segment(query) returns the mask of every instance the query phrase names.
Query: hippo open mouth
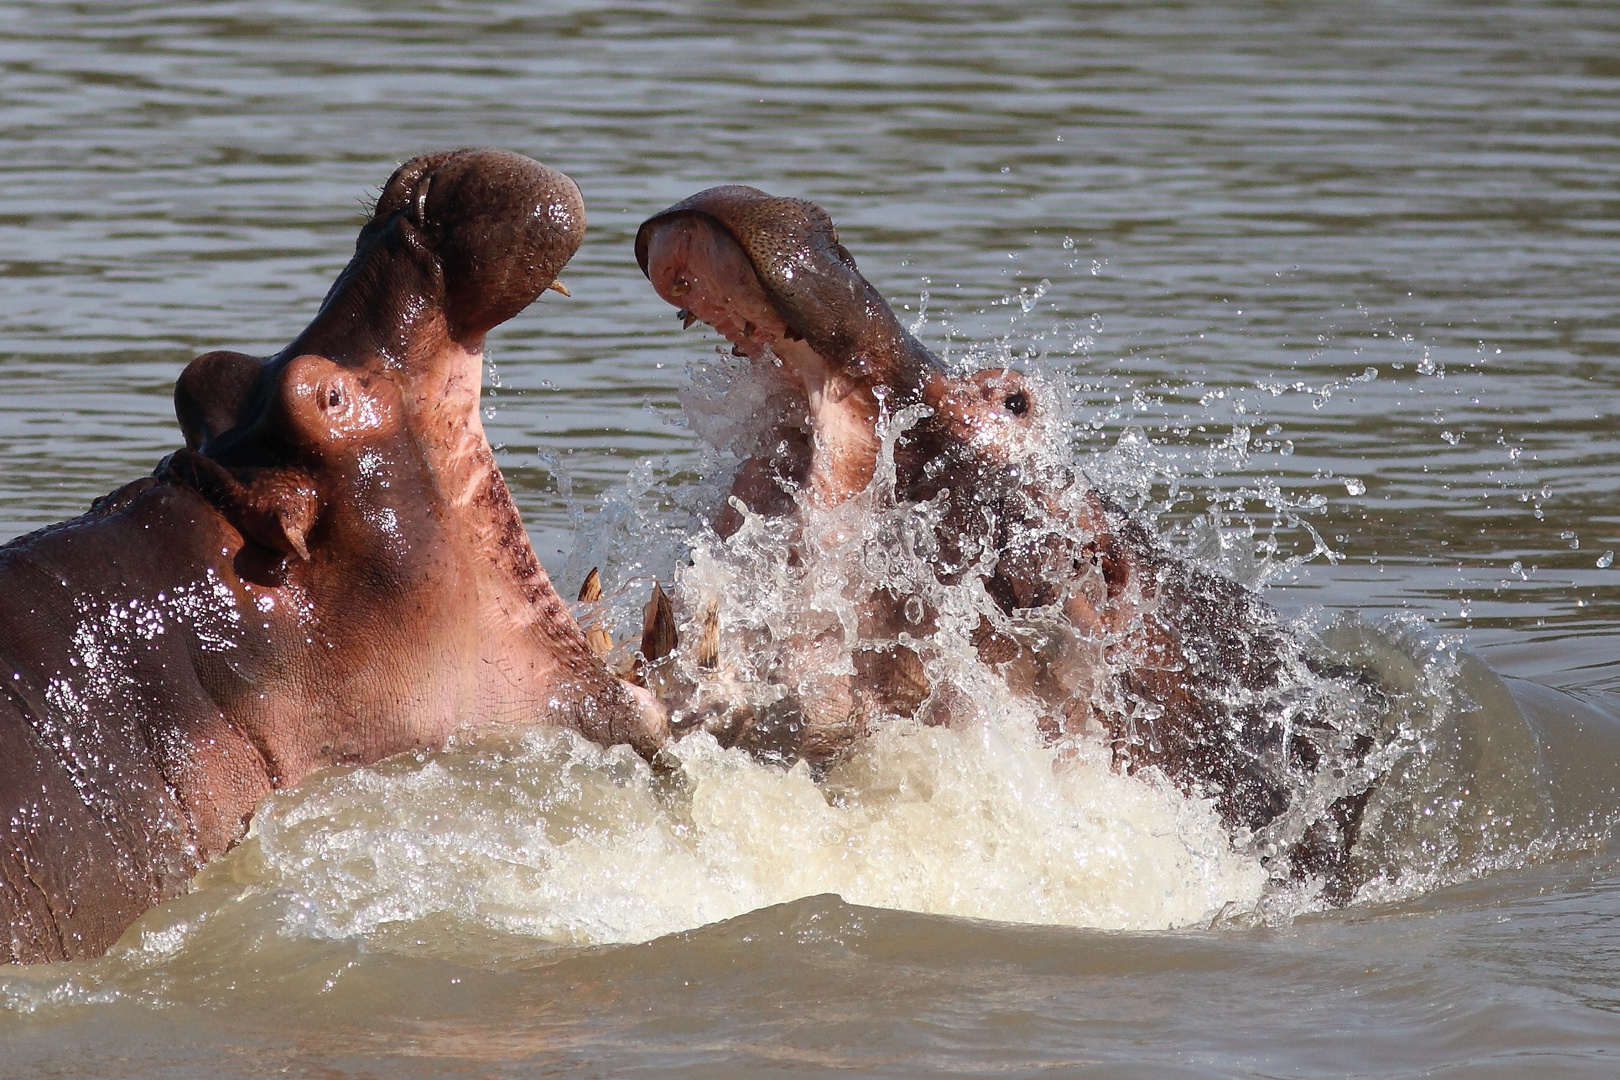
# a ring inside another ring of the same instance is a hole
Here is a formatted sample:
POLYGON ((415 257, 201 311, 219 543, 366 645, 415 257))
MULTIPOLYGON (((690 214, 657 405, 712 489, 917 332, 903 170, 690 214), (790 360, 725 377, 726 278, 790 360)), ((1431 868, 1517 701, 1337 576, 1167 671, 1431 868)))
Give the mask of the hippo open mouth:
POLYGON ((66 959, 101 954, 146 907, 181 890, 194 870, 238 841, 261 797, 328 764, 365 764, 401 751, 440 746, 458 729, 503 722, 563 724, 602 744, 627 743, 650 756, 668 734, 660 708, 604 668, 538 562, 480 423, 479 400, 484 335, 539 297, 579 246, 585 223, 579 189, 563 174, 515 153, 483 148, 428 155, 403 164, 387 182, 346 266, 307 329, 274 357, 215 351, 193 360, 178 380, 174 403, 186 443, 147 477, 97 502, 91 513, 0 547, 0 763, 0 909, 11 935, 0 938, 0 960, 66 959))

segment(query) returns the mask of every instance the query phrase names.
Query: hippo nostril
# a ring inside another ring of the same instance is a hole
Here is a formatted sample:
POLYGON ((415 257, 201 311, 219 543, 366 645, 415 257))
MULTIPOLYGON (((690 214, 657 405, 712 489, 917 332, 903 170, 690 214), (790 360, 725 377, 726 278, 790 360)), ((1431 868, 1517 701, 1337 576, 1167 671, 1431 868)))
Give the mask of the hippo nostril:
POLYGON ((342 397, 341 393, 336 387, 328 388, 326 404, 328 408, 336 408, 340 406, 342 401, 342 397))
POLYGON ((1006 396, 1004 400, 1004 407, 1015 416, 1023 416, 1029 410, 1029 401, 1027 395, 1024 391, 1016 391, 1006 396))

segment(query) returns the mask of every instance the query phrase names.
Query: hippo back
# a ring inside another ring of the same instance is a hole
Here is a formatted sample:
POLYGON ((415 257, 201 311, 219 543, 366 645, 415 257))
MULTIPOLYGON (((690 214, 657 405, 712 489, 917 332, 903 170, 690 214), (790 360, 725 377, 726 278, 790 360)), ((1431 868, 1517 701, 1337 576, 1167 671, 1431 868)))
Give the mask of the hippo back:
POLYGON ((0 961, 64 960, 99 954, 146 908, 179 892, 198 865, 220 847, 218 812, 266 790, 263 766, 244 739, 229 730, 202 673, 250 657, 243 612, 222 568, 222 529, 206 504, 187 490, 145 480, 115 492, 84 516, 15 540, 0 550, 0 853, 0 910, 11 931, 0 942, 0 961), (195 782, 198 759, 237 759, 200 792, 195 782))

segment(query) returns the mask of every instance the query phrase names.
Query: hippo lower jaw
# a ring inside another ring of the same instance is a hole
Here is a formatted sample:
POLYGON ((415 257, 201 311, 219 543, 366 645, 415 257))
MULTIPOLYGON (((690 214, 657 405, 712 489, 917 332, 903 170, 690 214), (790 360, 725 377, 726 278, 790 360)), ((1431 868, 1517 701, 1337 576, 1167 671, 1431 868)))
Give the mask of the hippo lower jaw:
POLYGON ((418 405, 444 422, 424 425, 418 443, 447 497, 447 511, 475 555, 482 664, 503 677, 483 680, 472 722, 529 722, 555 711, 554 719, 605 745, 627 743, 649 759, 669 736, 668 713, 644 688, 620 681, 609 684, 606 700, 596 675, 600 663, 536 555, 482 426, 481 399, 482 353, 451 344, 437 365, 451 375, 436 392, 422 395, 418 405), (631 704, 628 710, 610 700, 616 695, 631 704))

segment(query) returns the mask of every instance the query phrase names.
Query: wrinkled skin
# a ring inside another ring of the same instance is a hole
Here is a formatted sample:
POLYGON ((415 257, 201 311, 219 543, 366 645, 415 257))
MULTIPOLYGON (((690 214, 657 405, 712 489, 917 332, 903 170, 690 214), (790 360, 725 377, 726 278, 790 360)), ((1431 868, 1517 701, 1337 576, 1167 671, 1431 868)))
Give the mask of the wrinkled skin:
POLYGON ((478 408, 484 334, 534 301, 578 247, 585 222, 578 190, 566 176, 514 153, 484 150, 434 154, 405 163, 387 183, 349 262, 306 331, 268 360, 219 351, 195 359, 179 378, 174 400, 186 443, 147 477, 104 497, 86 515, 9 543, 0 554, 0 910, 9 926, 0 960, 29 962, 87 957, 103 953, 144 909, 180 891, 194 871, 239 840, 259 799, 325 765, 366 763, 412 748, 434 747, 466 725, 524 721, 568 725, 600 743, 628 742, 649 755, 665 737, 661 713, 602 667, 535 557, 482 430, 478 408))
MULTIPOLYGON (((946 500, 934 571, 947 583, 978 572, 1004 618, 981 622, 974 645, 1018 689, 1045 703, 1049 738, 1101 729, 1122 769, 1158 768, 1185 789, 1213 797, 1230 826, 1259 830, 1288 808, 1288 770, 1312 769, 1327 752, 1364 756, 1369 745, 1345 746, 1339 732, 1298 717, 1287 732, 1265 708, 1285 662, 1300 659, 1300 649, 1268 606, 1248 589, 1180 559, 1074 469, 1041 464, 1032 452, 1043 438, 1040 388, 1016 372, 994 369, 952 378, 864 279, 821 208, 739 185, 701 192, 643 223, 636 242, 637 260, 660 296, 680 309, 683 322, 705 321, 802 402, 802 409, 756 439, 759 452, 744 461, 730 494, 756 514, 790 515, 801 505, 832 506, 867 487, 878 462, 880 417, 920 405, 927 415, 895 442, 896 498, 905 501, 946 500), (1072 629, 1065 642, 1019 628, 1055 617, 1072 629)), ((826 762, 845 752, 875 714, 906 714, 928 700, 928 683, 914 655, 903 647, 857 651, 852 679, 823 681, 825 700, 805 703, 774 741, 745 726, 743 739, 777 754, 826 762)), ((1331 897, 1345 898, 1351 885, 1349 858, 1366 791, 1333 804, 1287 852, 1294 872, 1323 874, 1331 897)), ((874 596, 863 617, 862 638, 880 638, 900 627, 894 605, 874 596)), ((722 537, 737 529, 742 515, 728 506, 714 523, 722 537)), ((1361 696, 1377 696, 1344 673, 1361 696)))

